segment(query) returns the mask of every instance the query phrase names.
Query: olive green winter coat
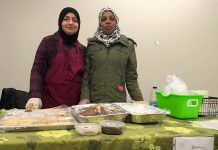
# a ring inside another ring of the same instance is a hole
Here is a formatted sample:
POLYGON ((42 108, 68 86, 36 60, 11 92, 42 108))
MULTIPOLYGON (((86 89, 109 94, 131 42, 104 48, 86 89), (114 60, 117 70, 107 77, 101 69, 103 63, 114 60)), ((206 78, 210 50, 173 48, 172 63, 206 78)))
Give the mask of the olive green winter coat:
POLYGON ((143 100, 143 98, 137 82, 137 64, 135 50, 134 46, 135 42, 123 35, 121 35, 120 39, 114 43, 107 47, 101 42, 96 39, 95 37, 88 40, 87 52, 86 57, 86 69, 84 74, 83 79, 81 94, 81 99, 89 99, 93 103, 116 102, 126 102, 126 92, 125 85, 130 95, 133 100, 143 100))

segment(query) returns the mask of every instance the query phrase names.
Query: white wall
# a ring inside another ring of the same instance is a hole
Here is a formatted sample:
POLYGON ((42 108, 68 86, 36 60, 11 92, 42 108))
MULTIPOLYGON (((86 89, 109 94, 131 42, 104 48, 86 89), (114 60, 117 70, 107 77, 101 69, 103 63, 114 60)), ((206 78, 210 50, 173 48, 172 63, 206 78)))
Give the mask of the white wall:
POLYGON ((62 0, 1 0, 0 4, 0 90, 3 88, 13 87, 17 89, 29 91, 29 76, 36 50, 40 42, 44 36, 54 33, 58 28, 57 24, 58 16, 63 7, 70 6, 75 8, 79 11, 81 18, 81 27, 79 39, 85 46, 87 42, 87 37, 92 37, 97 27, 98 21, 97 17, 100 9, 106 6, 112 7, 117 13, 120 19, 120 24, 121 32, 134 39, 138 44, 137 50, 139 82, 141 89, 146 100, 149 98, 150 91, 153 85, 163 88, 166 83, 165 78, 167 74, 176 73, 188 84, 189 89, 204 89, 209 90, 211 96, 218 96, 218 39, 218 0, 124 0, 70 0, 66 1, 62 0), (157 46, 153 45, 154 41, 159 41, 161 45, 157 46))

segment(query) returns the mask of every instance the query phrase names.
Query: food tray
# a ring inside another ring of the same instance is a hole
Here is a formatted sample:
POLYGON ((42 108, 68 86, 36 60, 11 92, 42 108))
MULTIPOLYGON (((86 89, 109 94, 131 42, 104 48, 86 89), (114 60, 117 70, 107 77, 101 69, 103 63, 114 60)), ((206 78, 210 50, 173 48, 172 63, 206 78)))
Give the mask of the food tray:
POLYGON ((68 107, 54 107, 56 108, 42 109, 37 109, 30 111, 32 112, 27 112, 23 109, 14 109, 10 110, 1 118, 0 123, 0 131, 26 131, 41 130, 62 129, 70 129, 74 127, 74 126, 77 122, 75 118, 71 116, 71 109, 68 107))
POLYGON ((117 105, 118 105, 130 113, 131 121, 135 123, 153 123, 162 122, 162 121, 168 113, 167 111, 151 106, 145 104, 133 103, 117 103, 117 105))
POLYGON ((112 120, 123 121, 128 114, 128 112, 121 107, 116 104, 113 104, 104 103, 100 104, 94 104, 78 105, 72 106, 72 112, 73 116, 77 119, 78 122, 87 123, 98 123, 103 120, 112 120))

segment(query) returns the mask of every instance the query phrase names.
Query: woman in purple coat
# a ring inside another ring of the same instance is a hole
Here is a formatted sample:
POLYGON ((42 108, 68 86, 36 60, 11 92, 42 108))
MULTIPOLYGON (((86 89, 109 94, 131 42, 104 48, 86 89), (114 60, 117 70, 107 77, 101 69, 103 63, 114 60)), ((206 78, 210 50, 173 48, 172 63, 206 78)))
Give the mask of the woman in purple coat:
POLYGON ((74 8, 68 7, 62 10, 59 15, 58 24, 59 28, 57 32, 52 35, 43 38, 37 50, 31 72, 30 81, 30 98, 25 106, 27 107, 31 104, 35 109, 42 108, 49 108, 54 107, 65 104, 69 106, 78 104, 80 98, 81 84, 81 80, 84 70, 84 59, 86 47, 79 43, 78 38, 80 27, 80 17, 77 11, 74 8))

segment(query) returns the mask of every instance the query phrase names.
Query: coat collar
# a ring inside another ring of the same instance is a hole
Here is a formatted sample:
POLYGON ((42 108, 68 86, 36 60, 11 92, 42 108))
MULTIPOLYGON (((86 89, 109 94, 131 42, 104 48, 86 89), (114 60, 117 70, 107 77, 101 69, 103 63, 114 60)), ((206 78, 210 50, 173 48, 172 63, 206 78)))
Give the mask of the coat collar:
MULTIPOLYGON (((130 46, 129 39, 124 35, 120 35, 120 36, 119 40, 114 43, 120 43, 127 47, 130 46)), ((88 39, 88 43, 93 42, 99 43, 97 42, 99 42, 97 38, 95 37, 90 38, 88 39)), ((135 42, 134 41, 134 43, 135 43, 135 42)))

